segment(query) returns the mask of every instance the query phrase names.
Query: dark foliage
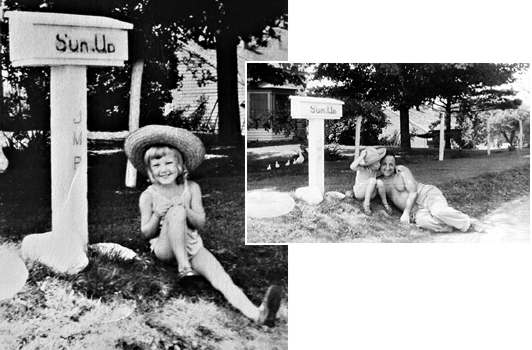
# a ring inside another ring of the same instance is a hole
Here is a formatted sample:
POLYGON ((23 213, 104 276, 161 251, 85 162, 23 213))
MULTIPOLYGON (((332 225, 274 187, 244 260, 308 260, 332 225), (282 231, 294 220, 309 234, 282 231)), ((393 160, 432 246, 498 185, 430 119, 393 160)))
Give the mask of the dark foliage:
POLYGON ((333 142, 346 145, 354 145, 355 141, 357 117, 362 117, 360 136, 360 145, 375 145, 379 143, 379 135, 387 123, 386 116, 378 104, 362 101, 357 101, 350 98, 343 98, 344 103, 343 117, 339 120, 326 121, 326 137, 328 142, 333 142))
POLYGON ((292 84, 298 86, 304 86, 306 81, 306 75, 304 71, 306 64, 277 63, 247 63, 247 80, 248 88, 256 87, 266 83, 279 86, 286 84, 292 84))

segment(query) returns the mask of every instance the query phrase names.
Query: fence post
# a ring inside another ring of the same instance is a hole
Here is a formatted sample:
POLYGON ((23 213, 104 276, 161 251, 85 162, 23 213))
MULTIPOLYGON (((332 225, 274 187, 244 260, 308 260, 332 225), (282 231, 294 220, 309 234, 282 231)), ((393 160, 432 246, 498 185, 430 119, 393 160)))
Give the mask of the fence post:
POLYGON ((440 113, 440 131, 439 150, 439 161, 443 161, 444 157, 445 141, 445 118, 443 113, 440 113))
POLYGON ((355 159, 358 158, 360 151, 360 139, 361 125, 362 117, 360 116, 356 118, 356 125, 355 144, 355 159))

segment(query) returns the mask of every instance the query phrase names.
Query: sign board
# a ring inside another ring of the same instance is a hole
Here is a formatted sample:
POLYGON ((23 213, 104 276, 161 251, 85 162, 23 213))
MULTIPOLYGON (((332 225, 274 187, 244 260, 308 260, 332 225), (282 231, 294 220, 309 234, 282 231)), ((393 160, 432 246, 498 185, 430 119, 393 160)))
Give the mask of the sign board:
POLYGON ((13 66, 47 66, 70 65, 93 66, 123 66, 128 57, 127 36, 127 31, 133 28, 132 24, 105 17, 65 14, 15 11, 5 13, 9 20, 10 58, 13 66))
POLYGON ((291 117, 297 119, 340 119, 342 116, 342 107, 344 102, 339 100, 328 98, 311 97, 303 96, 290 96, 291 104, 291 117))

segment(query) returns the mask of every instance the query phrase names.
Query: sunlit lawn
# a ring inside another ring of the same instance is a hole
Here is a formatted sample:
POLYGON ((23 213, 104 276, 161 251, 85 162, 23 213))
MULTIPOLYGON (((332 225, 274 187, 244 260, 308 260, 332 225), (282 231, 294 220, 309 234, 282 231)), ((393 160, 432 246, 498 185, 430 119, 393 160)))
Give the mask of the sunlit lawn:
MULTIPOLYGON (((409 167, 418 181, 425 183, 437 185, 443 192, 452 206, 474 217, 480 218, 504 202, 529 193, 529 150, 509 152, 495 152, 488 158, 485 152, 478 151, 460 152, 449 152, 446 160, 440 163, 434 153, 416 149, 413 152, 398 159, 398 164, 403 164, 409 167)), ((426 231, 420 231, 411 226, 399 225, 400 212, 396 210, 391 218, 386 216, 379 199, 372 201, 373 215, 369 217, 363 213, 361 203, 352 199, 327 199, 319 205, 313 206, 296 200, 296 206, 291 213, 276 218, 262 219, 248 218, 247 243, 316 242, 409 242, 419 239, 420 235, 431 235, 426 231)), ((308 164, 284 166, 267 172, 266 167, 276 161, 281 164, 291 153, 285 151, 288 146, 281 146, 281 152, 275 152, 275 147, 268 148, 266 153, 261 154, 259 149, 248 153, 248 190, 269 189, 294 194, 295 189, 308 184, 308 164)), ((354 173, 348 168, 353 157, 344 157, 335 161, 327 161, 325 165, 325 181, 326 191, 347 192, 354 183, 354 173)))

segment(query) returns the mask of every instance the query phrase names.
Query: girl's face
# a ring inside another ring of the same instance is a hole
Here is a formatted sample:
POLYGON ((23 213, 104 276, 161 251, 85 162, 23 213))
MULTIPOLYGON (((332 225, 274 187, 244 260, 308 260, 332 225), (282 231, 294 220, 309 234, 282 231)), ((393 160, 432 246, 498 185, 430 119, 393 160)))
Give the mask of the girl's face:
POLYGON ((166 185, 175 183, 177 178, 182 174, 183 170, 183 166, 181 160, 181 158, 177 156, 175 151, 164 154, 161 158, 154 158, 150 160, 150 171, 154 181, 162 185, 166 185))
POLYGON ((395 158, 392 156, 385 156, 382 161, 380 169, 384 176, 388 177, 393 175, 395 171, 395 158))

